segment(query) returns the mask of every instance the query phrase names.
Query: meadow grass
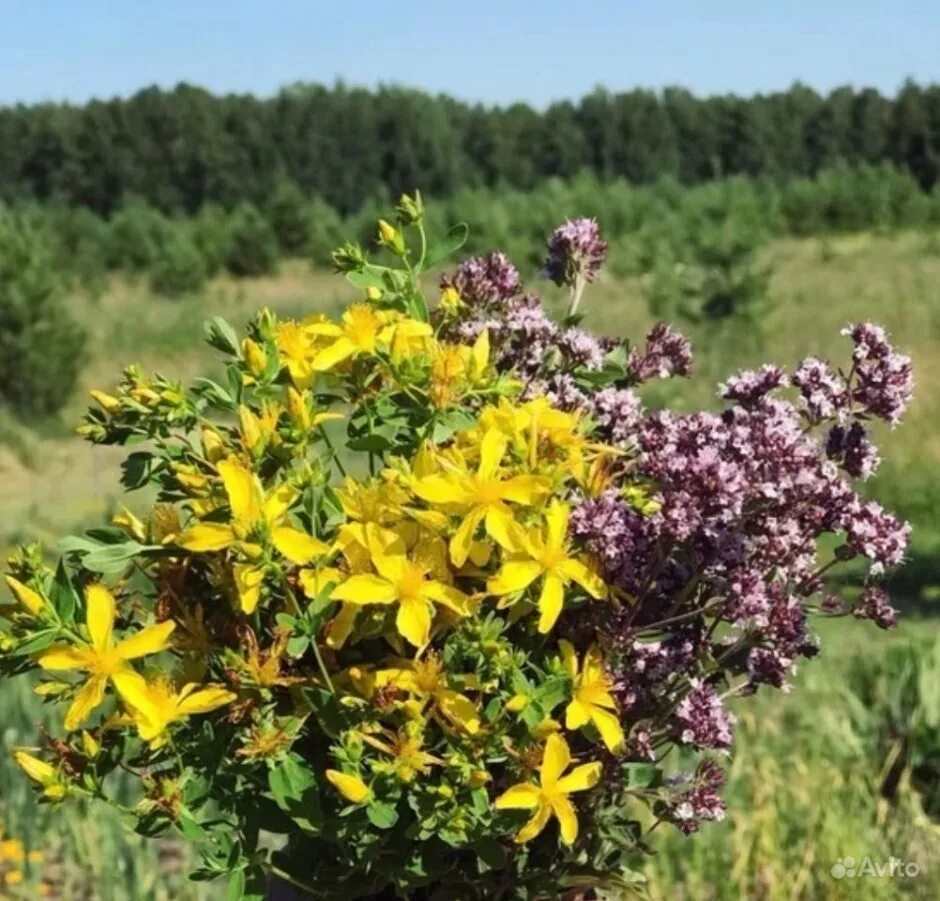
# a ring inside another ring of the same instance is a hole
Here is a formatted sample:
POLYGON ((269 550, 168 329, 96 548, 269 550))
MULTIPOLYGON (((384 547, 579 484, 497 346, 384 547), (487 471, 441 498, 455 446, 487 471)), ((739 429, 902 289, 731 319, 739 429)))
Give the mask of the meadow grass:
MULTIPOLYGON (((884 645, 870 624, 841 621, 825 634, 824 659, 805 664, 793 696, 770 696, 741 704, 740 741, 730 764, 729 819, 690 840, 664 829, 656 833, 657 856, 642 865, 653 898, 844 898, 940 897, 940 836, 910 791, 887 800, 879 794, 886 754, 850 715, 845 673, 849 659, 876 659, 884 645), (927 875, 912 884, 833 880, 827 873, 838 856, 904 857, 924 861, 927 875)), ((846 361, 850 344, 838 334, 846 322, 871 319, 885 324, 898 347, 914 357, 918 393, 903 427, 879 435, 890 466, 874 487, 915 520, 915 544, 926 550, 923 578, 909 590, 928 593, 940 544, 940 493, 931 486, 940 455, 940 262, 935 239, 914 234, 778 241, 770 247, 772 306, 761 337, 732 327, 711 333, 690 329, 698 349, 695 375, 686 382, 654 387, 645 398, 650 404, 665 401, 687 407, 716 405, 715 384, 736 369, 769 359, 790 367, 807 354, 846 361)), ((52 544, 58 536, 107 516, 118 505, 120 449, 90 447, 72 434, 90 387, 110 388, 127 362, 183 379, 220 373, 202 337, 202 321, 220 314, 239 327, 264 304, 285 317, 335 311, 356 294, 341 278, 288 262, 276 277, 248 280, 216 279, 203 295, 177 300, 156 299, 142 282, 116 277, 96 296, 76 294, 67 300, 70 309, 91 334, 91 348, 80 391, 55 421, 25 424, 0 414, 0 552, 34 538, 52 544)), ((0 815, 11 833, 21 833, 34 848, 45 850, 62 897, 124 900, 204 897, 205 889, 185 885, 178 876, 185 863, 176 845, 153 845, 125 832, 117 814, 71 806, 61 811, 38 807, 20 776, 9 763, 8 747, 33 741, 44 712, 27 684, 19 683, 0 688, 5 717, 0 745, 0 815)), ((652 323, 641 278, 602 277, 586 295, 586 326, 640 341, 652 323)), ((891 643, 940 632, 936 623, 926 619, 906 623, 891 643)), ((556 309, 564 298, 549 286, 556 309)))

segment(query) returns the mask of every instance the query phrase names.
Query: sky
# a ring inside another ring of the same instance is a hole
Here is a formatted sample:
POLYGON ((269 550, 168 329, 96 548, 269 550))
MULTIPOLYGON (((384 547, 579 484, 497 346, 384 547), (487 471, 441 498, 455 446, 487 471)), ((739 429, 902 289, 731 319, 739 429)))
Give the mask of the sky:
POLYGON ((733 92, 743 94, 782 89, 798 79, 822 91, 843 84, 872 86, 892 94, 908 76, 922 82, 940 80, 940 2, 815 0, 728 2, 724 0, 474 0, 421 0, 327 0, 210 0, 0 0, 0 104, 124 96, 152 83, 170 87, 183 80, 219 92, 249 92, 264 96, 297 81, 331 83, 339 78, 353 85, 406 84, 472 101, 506 104, 520 99, 541 107, 556 99, 580 97, 600 84, 613 90, 681 85, 701 94, 733 92))

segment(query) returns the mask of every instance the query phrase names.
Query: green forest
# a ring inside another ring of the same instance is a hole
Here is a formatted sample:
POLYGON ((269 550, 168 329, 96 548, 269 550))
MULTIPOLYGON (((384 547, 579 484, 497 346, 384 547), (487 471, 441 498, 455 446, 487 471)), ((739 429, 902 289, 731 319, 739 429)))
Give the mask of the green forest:
POLYGON ((727 96, 699 97, 682 88, 614 93, 599 89, 579 101, 555 103, 540 111, 522 103, 497 108, 398 87, 364 90, 339 83, 332 87, 298 83, 267 99, 243 95, 218 96, 183 83, 170 92, 150 87, 127 99, 96 100, 85 105, 49 104, 0 108, 0 199, 54 201, 109 214, 133 197, 166 212, 194 212, 207 204, 263 203, 279 180, 286 178, 346 215, 374 197, 393 196, 419 185, 429 196, 446 197, 463 187, 504 186, 526 190, 551 177, 567 178, 587 169, 602 179, 621 177, 640 185, 670 176, 687 185, 737 175, 785 178, 812 176, 831 166, 890 164, 910 173, 924 190, 933 187, 940 170, 940 87, 908 83, 892 98, 871 89, 838 88, 825 96, 799 83, 785 91, 750 97, 727 96))

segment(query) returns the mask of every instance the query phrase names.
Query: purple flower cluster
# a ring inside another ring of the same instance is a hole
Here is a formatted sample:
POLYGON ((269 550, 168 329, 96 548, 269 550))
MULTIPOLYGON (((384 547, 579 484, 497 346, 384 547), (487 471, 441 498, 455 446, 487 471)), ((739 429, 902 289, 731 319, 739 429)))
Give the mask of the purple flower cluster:
POLYGON ((914 386, 911 361, 909 357, 895 352, 882 328, 869 323, 850 325, 842 331, 854 341, 852 398, 868 415, 883 419, 894 426, 899 422, 911 399, 914 386))
POLYGON ((635 349, 631 353, 628 364, 629 381, 635 385, 656 378, 666 378, 674 376, 687 376, 691 374, 692 366, 692 351, 690 342, 684 336, 670 328, 665 322, 659 322, 647 335, 645 347, 642 353, 635 349))
MULTIPOLYGON (((593 439, 622 449, 609 487, 598 495, 572 498, 570 538, 590 555, 620 604, 590 605, 562 615, 558 628, 580 643, 601 642, 632 759, 653 761, 667 745, 725 754, 733 743, 733 720, 724 698, 769 687, 785 691, 798 662, 819 653, 808 627, 809 613, 844 614, 845 604, 827 591, 823 576, 831 565, 858 556, 866 558, 872 576, 903 561, 911 529, 874 502, 858 496, 851 480, 870 478, 880 461, 865 422, 876 417, 896 425, 910 401, 913 386, 910 359, 894 351, 881 328, 865 323, 844 330, 854 344, 851 368, 841 371, 814 357, 805 358, 792 373, 772 364, 737 373, 718 388, 724 411, 683 413, 646 409, 636 388, 653 379, 690 375, 692 360, 690 341, 661 322, 627 356, 625 372, 609 377, 604 358, 617 344, 551 321, 535 295, 521 293, 517 273, 501 254, 466 262, 452 279, 465 302, 457 319, 442 322, 444 333, 468 342, 488 328, 496 366, 523 382, 523 398, 544 395, 560 408, 581 410, 593 427, 593 439), (832 560, 820 559, 820 539, 828 533, 841 538, 832 560)), ((660 814, 687 833, 723 815, 721 768, 704 758, 695 773, 665 790, 660 814)), ((567 222, 551 236, 547 273, 559 283, 590 282, 606 250, 592 219, 567 222)), ((852 613, 888 629, 897 615, 883 589, 868 584, 852 613)))
POLYGON ((869 586, 863 591, 860 601, 853 611, 854 617, 871 620, 882 629, 890 629, 897 625, 897 612, 893 607, 887 594, 884 590, 876 586, 869 586))
POLYGON ((662 812, 663 818, 671 822, 687 835, 697 832, 702 822, 723 820, 726 812, 726 806, 720 795, 726 781, 725 773, 713 760, 705 759, 699 765, 694 774, 684 775, 672 778, 670 787, 675 793, 662 812))
POLYGON ((734 718, 724 707, 720 698, 712 685, 694 677, 690 683, 691 689, 680 702, 674 717, 677 740, 682 743, 704 748, 726 750, 730 748, 732 743, 734 718))
POLYGON ((574 285, 580 278, 589 283, 594 280, 606 256, 608 244, 601 239, 597 221, 589 218, 578 218, 566 222, 554 231, 548 242, 548 255, 544 265, 544 275, 559 285, 574 285))
POLYGON ((849 393, 844 380, 832 371, 826 362, 809 356, 800 364, 792 378, 792 384, 800 390, 802 403, 808 414, 814 422, 820 422, 841 414, 849 405, 849 393))
POLYGON ((521 280, 517 269, 502 252, 495 251, 484 257, 474 257, 461 264, 452 278, 446 284, 455 288, 464 302, 473 305, 487 305, 507 300, 519 292, 521 285, 521 280))
POLYGON ((780 367, 768 364, 757 371, 746 370, 730 378, 723 384, 719 386, 719 396, 726 400, 737 403, 747 409, 753 409, 778 388, 784 387, 789 383, 786 374, 780 367))
POLYGON ((878 467, 880 460, 877 448, 869 438, 867 431, 861 423, 856 421, 849 426, 833 425, 827 436, 826 447, 827 456, 839 464, 850 476, 864 480, 870 477, 878 467))

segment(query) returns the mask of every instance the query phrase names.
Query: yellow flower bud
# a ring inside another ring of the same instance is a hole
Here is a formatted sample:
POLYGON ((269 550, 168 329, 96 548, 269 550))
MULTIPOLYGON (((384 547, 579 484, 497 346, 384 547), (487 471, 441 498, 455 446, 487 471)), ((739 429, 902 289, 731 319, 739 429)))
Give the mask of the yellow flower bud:
POLYGON ((372 286, 366 287, 366 297, 368 301, 375 302, 382 298, 382 291, 378 287, 372 286))
POLYGON ((46 608, 46 602, 38 593, 13 577, 6 574, 4 578, 9 589, 17 601, 24 609, 35 617, 41 616, 46 608))
POLYGON ((97 757, 101 750, 101 744, 86 730, 82 730, 82 742, 84 753, 88 758, 93 759, 97 757))
POLYGON ((122 506, 121 512, 112 517, 112 523, 120 528, 132 538, 140 542, 146 542, 146 530, 143 523, 132 513, 125 507, 122 506))
POLYGON ((242 343, 242 349, 244 361, 247 369, 253 376, 258 377, 263 374, 266 369, 268 360, 266 353, 257 343, 250 338, 245 338, 242 343))
POLYGON ((398 256, 403 256, 405 252, 405 245, 404 238, 401 232, 383 218, 378 221, 378 233, 379 243, 389 248, 392 252, 398 256))
POLYGON ((516 694, 507 702, 505 706, 508 711, 516 713, 523 711, 529 705, 529 698, 523 694, 516 694))
POLYGON ((294 426, 305 431, 310 429, 311 425, 310 412, 307 402, 306 397, 293 387, 287 387, 287 406, 288 414, 294 426))
POLYGON ((201 433, 201 442, 204 456, 208 462, 213 463, 217 462, 226 456, 226 451, 223 440, 219 433, 213 429, 203 426, 201 433))
POLYGON ((120 400, 112 395, 106 393, 99 390, 90 390, 91 397, 108 413, 114 413, 120 410, 121 406, 120 400))
POLYGON ((447 286, 442 292, 439 301, 440 308, 447 314, 453 314, 457 312, 463 303, 457 290, 451 286, 447 286))
POLYGON ((372 793, 370 788, 360 778, 331 769, 326 769, 325 774, 328 780, 337 790, 340 794, 352 803, 359 804, 370 798, 372 793))

